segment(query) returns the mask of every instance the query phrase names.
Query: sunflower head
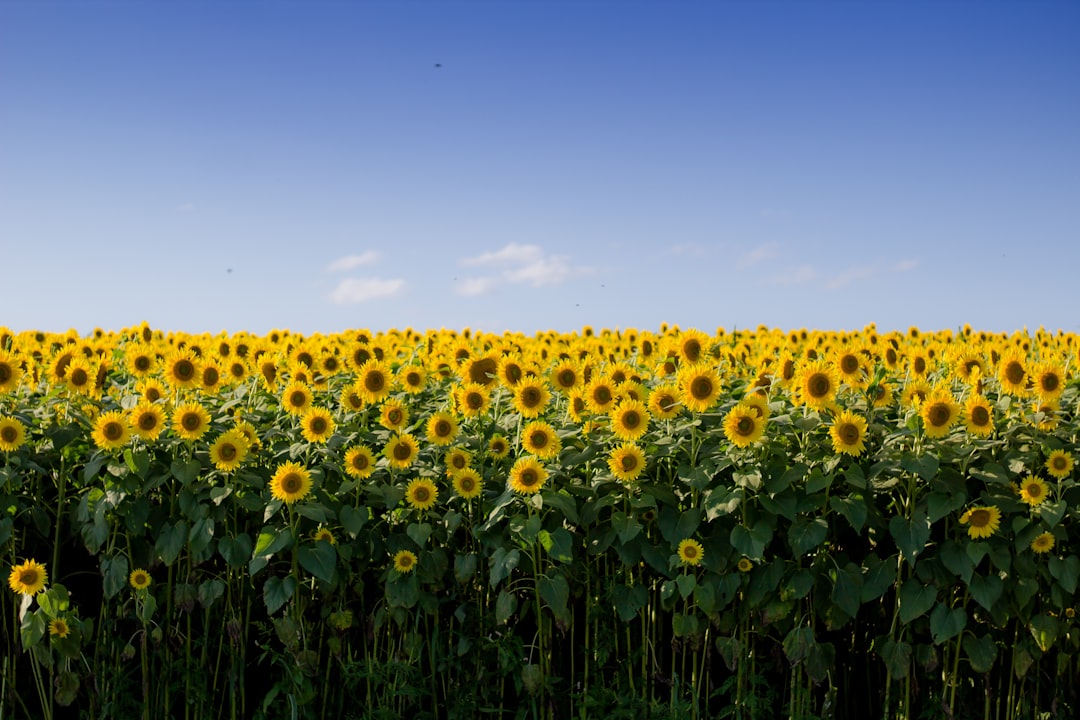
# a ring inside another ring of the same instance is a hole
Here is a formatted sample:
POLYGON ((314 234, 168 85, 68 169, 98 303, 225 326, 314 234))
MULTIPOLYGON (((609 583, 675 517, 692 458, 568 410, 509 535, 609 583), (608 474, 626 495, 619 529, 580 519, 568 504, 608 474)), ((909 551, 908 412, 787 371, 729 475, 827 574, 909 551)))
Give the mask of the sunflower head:
POLYGON ((613 475, 622 482, 631 482, 637 479, 646 467, 646 457, 641 448, 634 444, 627 442, 615 448, 609 453, 608 466, 613 475))
POLYGON ((409 433, 401 433, 391 438, 384 449, 384 454, 392 467, 399 469, 404 469, 410 467, 417 456, 419 449, 416 439, 409 433))
POLYGON ((50 621, 48 625, 48 631, 50 636, 62 639, 67 637, 71 633, 71 628, 68 622, 65 618, 59 617, 50 621))
POLYGON ((0 416, 0 451, 7 452, 13 452, 23 445, 25 441, 25 428, 21 421, 16 418, 8 416, 0 416))
POLYGON ((849 410, 844 410, 838 415, 830 428, 830 434, 834 451, 838 453, 859 456, 865 449, 865 437, 868 424, 864 418, 849 410))
POLYGON ((531 495, 541 491, 547 479, 547 471, 534 456, 523 456, 516 461, 510 472, 509 481, 510 488, 515 492, 522 495, 531 495))
POLYGON ((371 449, 365 446, 354 446, 347 450, 344 459, 344 466, 346 473, 352 477, 359 479, 364 479, 371 476, 374 472, 376 460, 371 449))
POLYGON ((433 444, 437 446, 446 446, 453 442, 459 432, 459 427, 456 419, 450 414, 444 411, 440 411, 435 413, 428 419, 425 427, 427 439, 433 444))
POLYGON ((1044 554, 1049 552, 1055 545, 1055 538, 1053 534, 1049 532, 1044 532, 1034 538, 1030 544, 1031 550, 1037 554, 1044 554))
POLYGON ((438 489, 432 481, 426 478, 418 478, 411 481, 406 488, 405 499, 409 506, 417 510, 424 511, 429 509, 435 505, 438 497, 438 489))
POLYGON ((483 489, 483 481, 477 470, 470 468, 466 468, 455 473, 452 477, 452 481, 455 492, 461 497, 468 500, 478 497, 481 493, 483 489))
POLYGON ((329 542, 332 546, 337 544, 336 538, 331 530, 325 527, 320 527, 313 533, 312 537, 313 541, 317 543, 322 541, 329 542))
POLYGON ((333 434, 335 429, 335 423, 329 409, 313 406, 304 413, 301 419, 301 429, 303 437, 310 443, 325 444, 333 434))
POLYGON ((404 574, 412 572, 415 568, 418 558, 411 550, 399 550, 393 557, 393 569, 399 573, 404 574))
POLYGON ((743 556, 739 560, 737 564, 737 569, 741 572, 745 573, 751 571, 754 566, 754 562, 747 557, 743 556))
POLYGON ((21 564, 13 566, 8 579, 10 589, 14 592, 25 595, 34 595, 43 590, 47 582, 47 572, 45 566, 33 559, 29 559, 21 564))
POLYGON ((1044 466, 1050 475, 1059 480, 1064 480, 1071 474, 1074 467, 1074 461, 1071 453, 1063 450, 1056 450, 1051 452, 1046 461, 1044 466))
POLYGON ((271 479, 270 484, 271 493, 274 498, 287 504, 291 504, 306 497, 312 489, 312 481, 310 473, 307 469, 292 461, 288 461, 279 465, 271 479))
POLYGON ((1042 504, 1046 500, 1049 493, 1049 488, 1046 482, 1041 478, 1033 474, 1028 474, 1020 481, 1019 488, 1019 494, 1022 501, 1032 507, 1036 507, 1042 504))
POLYGON ((680 563, 685 566, 696 566, 701 563, 704 552, 702 545, 696 540, 687 538, 681 541, 678 546, 677 551, 680 563))
POLYGON ((740 402, 726 414, 723 426, 724 433, 728 440, 738 447, 745 448, 760 440, 764 434, 765 422, 756 408, 744 403, 740 402))
POLYGON ((137 568, 130 573, 129 578, 129 583, 132 588, 137 591, 144 590, 150 586, 151 582, 151 576, 145 569, 137 568))
POLYGON ((995 505, 969 508, 960 518, 960 522, 969 526, 967 531, 969 536, 974 539, 981 539, 990 537, 996 532, 1000 525, 1000 511, 995 505))
POLYGON ((487 447, 487 454, 491 459, 498 460, 505 458, 509 454, 510 448, 510 444, 506 437, 501 434, 495 434, 488 440, 487 447))

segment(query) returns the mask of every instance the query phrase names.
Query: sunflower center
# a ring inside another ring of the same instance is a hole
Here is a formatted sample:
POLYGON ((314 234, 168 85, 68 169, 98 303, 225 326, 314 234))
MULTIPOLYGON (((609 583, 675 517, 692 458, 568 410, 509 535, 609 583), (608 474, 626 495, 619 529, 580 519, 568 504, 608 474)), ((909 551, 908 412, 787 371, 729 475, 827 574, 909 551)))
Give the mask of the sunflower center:
POLYGON ((532 433, 529 439, 532 446, 538 449, 544 449, 548 444, 548 436, 544 431, 539 430, 532 433))
POLYGON ((219 449, 219 455, 223 461, 232 461, 237 457, 238 453, 237 448, 230 443, 222 444, 219 449))
POLYGON ((480 393, 470 392, 466 394, 465 403, 470 410, 478 410, 483 407, 483 397, 480 393))
POLYGON ((277 370, 275 365, 267 363, 261 366, 261 373, 268 382, 275 382, 277 375, 277 370))
POLYGON ((146 356, 138 356, 135 360, 133 364, 136 370, 140 372, 145 372, 149 370, 151 366, 151 360, 146 356))
POLYGON ((990 512, 988 510, 979 508, 973 511, 970 516, 969 521, 973 528, 981 528, 986 527, 990 524, 991 516, 990 512))
POLYGON ((212 386, 217 385, 220 379, 220 373, 213 367, 204 369, 202 377, 203 384, 207 386, 212 386))
POLYGON ((289 397, 289 402, 292 407, 302 407, 306 404, 307 398, 306 394, 302 391, 297 390, 291 393, 289 397))
POLYGON ((325 418, 321 417, 316 417, 311 419, 309 426, 309 429, 316 434, 321 434, 326 432, 328 426, 325 418))
POLYGON ((70 383, 74 386, 79 387, 86 385, 89 380, 89 374, 82 368, 75 368, 70 374, 68 378, 70 383))
POLYGON ((428 488, 424 486, 419 486, 413 489, 413 500, 418 503, 426 503, 430 498, 430 492, 428 488))
POLYGON ((990 421, 990 415, 987 409, 981 406, 975 406, 971 411, 970 418, 973 425, 980 427, 988 425, 990 421))
POLYGON ((440 420, 435 425, 435 435, 441 438, 448 437, 452 432, 452 426, 447 420, 440 420))
POLYGON ((598 386, 594 393, 594 399, 601 404, 605 404, 611 401, 612 397, 611 390, 605 386, 598 386))
POLYGON ((490 449, 493 454, 501 454, 505 452, 507 448, 503 442, 499 441, 491 442, 490 449))
POLYGON ((925 358, 921 357, 916 357, 913 364, 914 371, 918 374, 923 374, 926 370, 926 362, 925 358))
POLYGON ((13 443, 17 441, 18 437, 18 432, 16 428, 9 425, 4 425, 0 430, 0 440, 6 443, 13 443))
POLYGON ((1052 459, 1051 465, 1054 470, 1061 471, 1065 470, 1067 467, 1067 462, 1065 458, 1061 456, 1057 456, 1052 459))
POLYGON ((402 419, 402 411, 398 408, 393 408, 388 411, 387 416, 388 421, 392 424, 396 425, 401 423, 402 419))
POLYGON ((369 465, 369 461, 367 456, 361 453, 359 453, 353 458, 352 462, 352 466, 356 469, 361 471, 366 469, 369 465))
POLYGON ((1028 496, 1032 498, 1037 498, 1041 497, 1043 493, 1042 486, 1037 483, 1030 483, 1025 487, 1025 491, 1028 496))
POLYGON ((526 407, 531 409, 536 407, 541 404, 542 396, 538 388, 532 387, 523 388, 521 395, 522 404, 526 407))
POLYGON ((403 461, 409 459, 411 456, 411 448, 405 442, 400 442, 393 447, 393 455, 396 460, 403 461))
POLYGON ((1006 366, 1004 375, 1010 384, 1017 385, 1023 382, 1026 374, 1020 362, 1014 360, 1009 362, 1006 366))
POLYGON ((951 411, 945 403, 937 402, 931 405, 927 411, 927 417, 931 425, 935 427, 942 427, 948 424, 951 417, 951 411))
POLYGON ((174 365, 173 372, 175 377, 182 381, 190 380, 195 374, 194 364, 187 360, 180 360, 174 365))
POLYGON ((30 586, 36 585, 39 581, 39 575, 37 570, 33 568, 29 568, 21 571, 18 577, 19 581, 22 585, 30 586))
POLYGON ((857 444, 860 438, 860 433, 858 427, 852 423, 842 423, 838 430, 838 434, 845 445, 852 445, 857 444))
POLYGON ((150 402, 154 402, 162 398, 161 392, 157 388, 151 387, 144 390, 144 397, 150 402))
POLYGON ((839 366, 842 372, 846 374, 853 374, 859 369, 859 363, 857 357, 851 354, 845 354, 840 360, 839 366))
POLYGON ((532 487, 538 483, 539 477, 535 470, 527 469, 522 471, 519 477, 519 482, 522 486, 527 488, 532 487))
POLYGON ((522 369, 517 364, 510 364, 505 369, 504 374, 511 384, 517 384, 521 379, 523 375, 522 369))
POLYGON ((641 422, 641 417, 637 411, 627 411, 622 416, 621 421, 625 428, 633 430, 640 426, 641 422))
POLYGON ((460 470, 466 468, 466 458, 462 455, 454 455, 451 459, 451 465, 456 469, 460 470))
POLYGON ((1048 373, 1040 378, 1040 386, 1044 392, 1055 392, 1060 385, 1060 379, 1056 374, 1048 373))
POLYGON ((683 550, 683 556, 687 559, 695 559, 697 556, 697 549, 692 545, 686 545, 683 550))
POLYGON ((406 569, 412 566, 413 562, 411 556, 404 555, 398 559, 398 563, 401 568, 406 569))
POLYGON ((692 363, 697 361, 700 357, 702 349, 699 341, 695 339, 690 339, 684 343, 683 350, 685 357, 692 363))
POLYGON ((288 494, 295 494, 300 492, 303 486, 303 479, 298 473, 290 472, 283 477, 281 481, 281 487, 284 492, 288 494))
POLYGON ((407 384, 412 387, 418 387, 421 383, 421 377, 419 373, 412 371, 407 374, 405 379, 407 384))
POLYGON ((693 380, 690 385, 690 393, 694 399, 701 401, 709 399, 713 395, 714 387, 713 383, 709 378, 703 377, 698 377, 693 380))
POLYGON ((459 478, 459 486, 461 490, 466 493, 472 492, 476 486, 475 480, 471 477, 466 475, 459 478))
POLYGON ((494 375, 497 370, 497 364, 495 360, 491 358, 484 358, 477 361, 470 367, 469 372, 470 379, 474 382, 480 384, 488 384, 491 380, 490 376, 494 375))
POLYGON ((810 397, 817 399, 827 397, 831 391, 832 385, 830 378, 823 373, 814 373, 808 379, 806 383, 807 390, 810 397))
POLYGON ((381 372, 370 372, 365 375, 364 382, 364 388, 370 392, 380 392, 385 386, 385 378, 381 372))
POLYGON ((103 435, 107 440, 114 441, 121 439, 123 436, 123 428, 120 423, 113 421, 105 424, 102 430, 103 435))
POLYGON ((157 417, 152 413, 147 412, 140 415, 138 421, 138 427, 144 431, 150 431, 157 427, 157 417))
POLYGON ((740 416, 735 425, 735 431, 741 436, 748 436, 752 435, 755 428, 755 422, 751 417, 745 416, 740 416))
POLYGON ((557 380, 561 387, 567 388, 572 387, 576 381, 576 375, 573 370, 565 369, 558 373, 557 380))
POLYGON ((181 423, 182 427, 186 430, 191 431, 198 430, 202 423, 201 418, 195 413, 187 413, 182 416, 181 423))
POLYGON ((626 454, 621 457, 620 462, 623 471, 627 472, 632 471, 638 467, 638 461, 637 457, 631 454, 626 454))

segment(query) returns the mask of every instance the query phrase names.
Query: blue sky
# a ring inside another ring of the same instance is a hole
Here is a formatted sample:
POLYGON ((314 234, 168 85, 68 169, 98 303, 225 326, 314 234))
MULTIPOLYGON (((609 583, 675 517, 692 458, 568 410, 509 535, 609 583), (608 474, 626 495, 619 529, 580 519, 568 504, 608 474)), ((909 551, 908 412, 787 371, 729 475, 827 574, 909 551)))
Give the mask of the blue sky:
POLYGON ((0 1, 0 260, 6 309, 0 323, 14 330, 119 329, 145 321, 163 330, 328 333, 354 328, 471 328, 494 332, 593 328, 724 327, 938 329, 964 325, 997 332, 1039 327, 1080 332, 1080 2, 921 1, 905 2, 474 0, 352 2, 0 1))

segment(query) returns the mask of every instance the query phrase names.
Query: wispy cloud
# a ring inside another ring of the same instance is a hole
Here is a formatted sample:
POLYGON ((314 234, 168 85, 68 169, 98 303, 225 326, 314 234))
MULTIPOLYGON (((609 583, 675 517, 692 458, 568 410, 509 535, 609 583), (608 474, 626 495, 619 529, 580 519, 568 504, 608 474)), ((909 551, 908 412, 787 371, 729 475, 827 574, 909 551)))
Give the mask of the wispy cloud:
POLYGON ((856 267, 848 268, 839 273, 831 275, 826 281, 824 285, 825 289, 837 289, 845 287, 856 281, 868 280, 873 277, 881 274, 880 269, 872 266, 856 267))
POLYGON ((677 243, 667 248, 666 253, 670 255, 681 256, 704 257, 709 253, 709 249, 707 245, 696 243, 677 243))
POLYGON ((917 260, 907 259, 909 260, 903 260, 895 264, 893 269, 897 272, 906 272, 915 269, 919 264, 917 260))
POLYGON ((818 273, 810 264, 790 267, 769 277, 769 282, 779 285, 786 285, 803 284, 812 282, 819 277, 818 273))
POLYGON ((456 285, 455 290, 459 295, 474 296, 485 294, 504 284, 524 284, 539 287, 561 284, 572 276, 590 272, 589 268, 571 265, 567 256, 546 254, 538 245, 511 243, 498 250, 460 259, 458 265, 488 269, 487 274, 465 278, 456 285))
POLYGON ((330 295, 330 300, 336 304, 355 304, 378 298, 394 296, 402 290, 405 284, 403 279, 387 279, 376 277, 367 277, 363 278, 346 278, 340 281, 330 295))
POLYGON ((762 245, 742 254, 736 261, 736 269, 743 270, 767 261, 779 256, 779 249, 772 243, 762 245))
POLYGON ((362 253, 341 257, 334 260, 327 266, 326 272, 337 272, 350 270, 358 267, 375 263, 379 258, 379 252, 369 250, 362 253))

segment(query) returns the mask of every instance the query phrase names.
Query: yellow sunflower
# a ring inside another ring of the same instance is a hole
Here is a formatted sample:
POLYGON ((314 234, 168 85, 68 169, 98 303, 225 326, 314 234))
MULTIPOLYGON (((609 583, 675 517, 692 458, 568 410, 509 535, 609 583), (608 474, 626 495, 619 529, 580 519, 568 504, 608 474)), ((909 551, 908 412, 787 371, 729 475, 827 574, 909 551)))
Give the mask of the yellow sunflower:
POLYGON ((1032 369, 1031 376, 1033 390, 1043 402, 1057 400, 1064 390, 1066 381, 1063 368, 1057 362, 1047 361, 1038 362, 1032 369))
POLYGON ((583 397, 585 402, 586 409, 597 414, 608 412, 616 403, 618 398, 615 384, 608 378, 604 376, 594 377, 586 384, 583 397))
POLYGON ((189 401, 177 407, 173 414, 172 425, 174 432, 180 437, 187 440, 197 440, 208 430, 210 422, 210 416, 206 408, 196 401, 189 401))
POLYGON ((390 366, 381 360, 373 358, 363 364, 357 371, 357 379, 355 383, 355 388, 358 394, 368 403, 375 403, 380 401, 388 395, 392 386, 392 372, 390 366))
POLYGON ((163 408, 159 405, 143 400, 132 407, 128 414, 129 425, 134 433, 141 438, 148 441, 153 441, 157 439, 167 423, 166 413, 163 408))
POLYGON ((690 365, 679 371, 677 379, 682 405, 693 412, 703 412, 709 409, 718 399, 722 389, 722 381, 716 370, 704 365, 690 365))
POLYGON ((260 444, 260 439, 257 431, 252 423, 237 418, 232 429, 242 435, 248 447, 249 451, 257 449, 260 444))
POLYGON ((443 460, 446 470, 447 476, 451 476, 455 473, 470 467, 472 460, 472 456, 470 452, 463 448, 458 447, 450 450, 444 455, 443 460))
POLYGON ((289 461, 279 464, 270 482, 271 493, 274 498, 287 504, 291 504, 306 497, 312 489, 312 481, 310 473, 307 469, 294 462, 289 461))
POLYGON ((129 583, 132 588, 136 590, 143 590, 149 587, 151 583, 151 576, 145 569, 138 568, 129 573, 129 583))
POLYGON ((1033 474, 1028 474, 1020 481, 1019 488, 1019 493, 1021 500, 1033 508, 1042 504, 1047 498, 1049 492, 1049 488, 1046 482, 1041 478, 1033 474))
POLYGON ((481 494, 483 487, 483 480, 477 471, 472 468, 466 468, 456 472, 452 476, 452 482, 455 492, 461 497, 467 500, 475 498, 481 494))
POLYGON ((1048 400, 1035 402, 1032 409, 1036 423, 1036 427, 1043 432, 1050 432, 1057 428, 1061 418, 1059 412, 1060 409, 1058 400, 1048 400))
POLYGON ((983 437, 988 436, 993 432, 994 424, 992 407, 989 402, 984 396, 977 394, 972 394, 965 402, 963 410, 963 423, 970 434, 983 437))
POLYGON ((522 417, 529 419, 536 418, 544 411, 550 400, 550 393, 542 380, 534 377, 525 377, 514 388, 513 404, 522 417))
POLYGON ((469 382, 486 387, 491 386, 498 382, 499 361, 493 355, 483 355, 470 358, 465 362, 462 375, 469 382))
POLYGON ((650 415, 648 409, 642 402, 634 400, 622 400, 609 414, 612 432, 618 439, 626 441, 635 441, 641 438, 648 430, 650 415))
POLYGON ((403 433, 391 438, 385 447, 383 453, 392 467, 402 469, 410 467, 418 455, 419 447, 415 438, 411 434, 403 433))
POLYGON ((155 403, 163 399, 166 395, 166 388, 161 382, 154 378, 145 378, 136 384, 135 391, 141 396, 143 400, 149 403, 155 403))
POLYGON ((65 382, 68 390, 78 395, 89 395, 93 393, 96 373, 89 360, 82 357, 74 357, 68 366, 65 377, 65 382))
POLYGON ((379 422, 381 426, 394 431, 400 431, 408 424, 409 416, 409 410, 404 404, 396 400, 388 399, 381 406, 379 422))
POLYGON ((960 523, 970 525, 967 531, 969 536, 974 539, 988 538, 996 532, 1000 524, 1000 510, 995 506, 981 506, 970 508, 961 516, 960 523))
POLYGON ((417 562, 417 556, 412 552, 408 550, 399 550, 393 557, 393 562, 394 570, 402 574, 406 574, 413 571, 417 562))
POLYGON ((14 566, 9 574, 8 583, 10 588, 13 592, 25 595, 34 595, 43 590, 47 582, 47 572, 44 565, 30 559, 19 565, 14 566))
POLYGON ((823 410, 830 406, 835 399, 839 386, 836 370, 826 361, 821 358, 807 362, 798 369, 795 382, 796 399, 799 403, 818 410, 823 410))
POLYGON ((510 470, 509 485, 513 491, 523 495, 530 495, 539 492, 545 484, 547 477, 547 471, 535 457, 529 456, 523 456, 516 461, 510 470))
POLYGON ((310 443, 324 444, 334 435, 335 423, 329 410, 315 406, 308 409, 301 419, 301 428, 302 436, 310 443))
POLYGON ((559 362, 552 370, 550 374, 550 379, 554 387, 565 393, 569 392, 579 387, 583 382, 581 372, 575 363, 568 359, 559 362))
POLYGON ((70 633, 70 626, 65 618, 55 618, 50 621, 48 625, 48 631, 50 636, 56 637, 62 639, 67 637, 70 633))
POLYGON ((1031 550, 1037 554, 1043 554, 1048 552, 1054 547, 1056 542, 1052 533, 1048 532, 1043 532, 1032 540, 1030 546, 1031 550))
POLYGON ((867 423, 863 417, 849 410, 843 410, 835 419, 830 428, 830 434, 834 451, 838 453, 859 456, 864 452, 867 423))
POLYGON ((427 384, 427 372, 422 366, 409 364, 402 366, 398 371, 397 378, 400 385, 405 391, 411 394, 416 394, 422 392, 425 388, 427 384))
POLYGON ((1074 467, 1074 461, 1071 453, 1061 450, 1056 450, 1051 452, 1044 465, 1048 473, 1055 478, 1059 480, 1064 480, 1070 475, 1074 467))
POLYGON ((487 453, 488 457, 494 460, 500 460, 508 456, 510 449, 510 444, 506 437, 501 434, 496 433, 488 440, 487 447, 487 453))
POLYGON ((750 571, 754 568, 754 563, 748 557, 742 556, 739 560, 737 564, 737 568, 739 572, 745 573, 750 571))
POLYGON ((703 556, 704 551, 702 545, 697 540, 691 539, 685 539, 679 542, 677 550, 680 563, 685 566, 696 566, 700 564, 703 556))
POLYGON ((364 479, 371 476, 374 473, 376 461, 373 452, 366 446, 361 445, 349 448, 346 452, 344 459, 344 466, 346 473, 352 477, 359 479, 364 479))
POLYGON ((757 409, 747 404, 741 402, 736 405, 726 414, 723 424, 723 431, 728 440, 738 447, 745 448, 760 440, 764 434, 765 422, 759 415, 757 409))
POLYGON ((287 384, 283 389, 281 395, 281 407, 288 413, 292 415, 301 416, 311 408, 313 400, 313 396, 312 391, 306 383, 294 380, 287 384))
POLYGON ((674 349, 677 353, 680 361, 686 365, 693 365, 702 362, 712 341, 708 335, 696 329, 688 329, 681 332, 678 337, 674 339, 674 349))
POLYGON ((17 357, 8 351, 0 349, 0 394, 10 392, 18 387, 23 374, 22 366, 17 357))
POLYGON ((648 406, 651 416, 663 420, 668 420, 678 416, 683 407, 677 387, 670 383, 664 383, 654 387, 648 395, 648 406))
POLYGON ((427 440, 436 446, 443 447, 451 444, 458 435, 459 427, 456 419, 447 412, 440 411, 433 414, 426 422, 425 429, 427 440))
POLYGON ((248 443, 246 437, 239 430, 233 429, 222 434, 210 445, 209 452, 210 461, 215 467, 224 472, 231 472, 239 468, 248 453, 248 443))
POLYGON ((191 389, 196 387, 199 381, 199 372, 198 361, 189 349, 175 351, 166 358, 164 370, 165 381, 174 388, 183 389, 191 389))
POLYGON ((328 542, 332 545, 337 545, 337 540, 333 533, 330 529, 324 527, 320 527, 313 533, 312 540, 317 543, 323 541, 328 542))
POLYGON ((608 466, 613 475, 622 482, 631 482, 637 479, 646 467, 646 457, 641 448, 632 443, 623 443, 611 450, 608 459, 608 466))
POLYGON ((8 416, 0 416, 0 451, 7 452, 13 452, 23 445, 25 441, 25 428, 21 421, 16 418, 8 416))
POLYGON ((918 410, 923 422, 924 431, 927 437, 934 438, 940 438, 946 436, 959 419, 961 414, 961 409, 950 391, 942 386, 932 390, 918 410))
POLYGON ((128 419, 122 411, 111 411, 100 414, 95 422, 92 437, 95 443, 99 448, 109 450, 117 449, 126 445, 130 439, 131 430, 128 419))
POLYGON ((470 418, 480 416, 487 412, 490 406, 490 392, 486 387, 478 383, 469 382, 457 387, 454 394, 457 410, 463 417, 470 418))
POLYGON ((409 482, 406 488, 405 499, 408 504, 414 509, 423 511, 429 509, 435 505, 438 497, 438 489, 432 481, 426 478, 416 478, 409 482))
POLYGON ((1013 348, 1002 355, 997 366, 997 375, 1000 386, 1003 391, 1010 394, 1020 396, 1025 395, 1028 391, 1029 374, 1025 366, 1025 358, 1023 353, 1013 348))
POLYGON ((521 444, 525 450, 542 459, 550 459, 556 457, 561 450, 561 440, 556 433, 555 429, 548 423, 541 421, 532 421, 521 430, 521 444))

